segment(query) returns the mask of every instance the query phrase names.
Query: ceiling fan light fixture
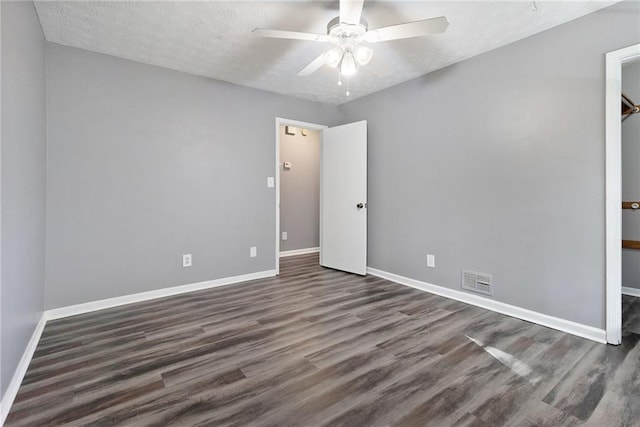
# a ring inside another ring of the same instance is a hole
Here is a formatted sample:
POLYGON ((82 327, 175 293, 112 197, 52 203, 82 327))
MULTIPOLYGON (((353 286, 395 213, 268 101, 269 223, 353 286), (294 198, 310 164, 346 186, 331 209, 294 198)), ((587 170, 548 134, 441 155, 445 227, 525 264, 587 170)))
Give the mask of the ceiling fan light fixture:
POLYGON ((345 52, 342 59, 341 70, 341 74, 345 76, 350 76, 356 74, 356 66, 352 52, 345 52))
POLYGON ((359 64, 363 66, 368 64, 371 60, 373 55, 373 50, 368 47, 361 45, 359 45, 354 48, 353 53, 354 58, 359 64))
POLYGON ((326 52, 324 55, 325 62, 329 67, 335 68, 339 65, 344 53, 341 47, 334 47, 326 52))

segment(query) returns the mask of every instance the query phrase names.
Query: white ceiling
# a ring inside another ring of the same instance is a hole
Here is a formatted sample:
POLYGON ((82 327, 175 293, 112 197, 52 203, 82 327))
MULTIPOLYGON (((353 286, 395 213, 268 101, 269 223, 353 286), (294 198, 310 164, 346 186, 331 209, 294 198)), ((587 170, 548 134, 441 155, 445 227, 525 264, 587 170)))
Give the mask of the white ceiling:
POLYGON ((369 65, 360 68, 350 83, 351 96, 346 98, 345 87, 337 86, 337 70, 325 67, 308 77, 296 77, 297 72, 331 46, 324 43, 257 38, 251 31, 256 27, 320 33, 326 33, 326 22, 338 15, 338 1, 179 1, 175 2, 123 1, 55 1, 35 2, 47 41, 53 42, 283 94, 335 104, 339 104, 375 92, 523 38, 610 5, 616 1, 454 1, 365 1, 363 16, 369 23, 369 29, 445 15, 450 23, 446 33, 418 38, 373 44, 374 58, 369 65))

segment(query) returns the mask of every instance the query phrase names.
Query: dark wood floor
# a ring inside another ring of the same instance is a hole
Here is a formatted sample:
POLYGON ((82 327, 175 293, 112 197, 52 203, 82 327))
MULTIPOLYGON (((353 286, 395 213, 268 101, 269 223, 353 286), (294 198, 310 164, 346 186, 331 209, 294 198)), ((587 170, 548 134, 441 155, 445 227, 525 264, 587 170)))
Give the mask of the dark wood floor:
POLYGON ((622 346, 607 346, 369 276, 360 277, 318 267, 316 255, 282 259, 281 277, 191 293, 54 321, 48 323, 7 420, 7 425, 215 425, 448 426, 547 425, 640 426, 640 299, 624 297, 625 334, 622 346))

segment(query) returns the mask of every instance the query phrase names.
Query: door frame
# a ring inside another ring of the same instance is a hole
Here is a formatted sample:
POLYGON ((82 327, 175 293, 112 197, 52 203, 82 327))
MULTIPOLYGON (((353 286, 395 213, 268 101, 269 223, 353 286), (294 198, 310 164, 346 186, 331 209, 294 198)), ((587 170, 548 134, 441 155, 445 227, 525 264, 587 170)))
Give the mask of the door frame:
POLYGON ((622 342, 622 249, 621 245, 622 235, 621 204, 622 200, 621 127, 620 104, 620 96, 622 89, 622 64, 640 58, 640 43, 628 47, 606 53, 606 106, 605 175, 606 196, 605 209, 606 234, 605 277, 606 301, 606 335, 608 343, 617 345, 622 342))
MULTIPOLYGON (((280 160, 280 148, 281 144, 280 137, 280 130, 281 126, 290 126, 308 129, 321 132, 329 126, 277 117, 276 116, 275 123, 275 197, 275 235, 275 266, 276 276, 280 273, 280 225, 280 173, 281 169, 280 160)), ((322 150, 322 137, 320 137, 320 150, 322 150)), ((320 215, 320 231, 322 227, 322 218, 320 215)), ((320 198, 320 207, 322 207, 322 198, 320 198)), ((319 243, 321 248, 321 241, 319 243)))

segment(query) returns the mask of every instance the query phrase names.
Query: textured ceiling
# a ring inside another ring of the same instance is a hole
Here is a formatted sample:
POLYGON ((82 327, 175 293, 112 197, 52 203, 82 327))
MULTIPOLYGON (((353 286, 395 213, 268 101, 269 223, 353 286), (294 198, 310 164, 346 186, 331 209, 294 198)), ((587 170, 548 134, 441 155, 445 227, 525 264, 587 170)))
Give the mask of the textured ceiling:
POLYGON ((251 33, 255 27, 322 33, 326 33, 326 22, 338 15, 338 1, 219 1, 197 2, 102 1, 36 2, 36 8, 48 41, 288 95, 335 104, 339 104, 383 89, 531 35, 615 3, 615 1, 506 1, 493 2, 485 1, 383 1, 365 1, 363 15, 370 29, 445 15, 450 23, 446 33, 425 37, 373 44, 374 58, 370 64, 360 68, 350 82, 350 97, 345 96, 345 86, 337 86, 337 70, 325 67, 308 77, 299 77, 295 74, 330 46, 324 43, 258 38, 251 33))

